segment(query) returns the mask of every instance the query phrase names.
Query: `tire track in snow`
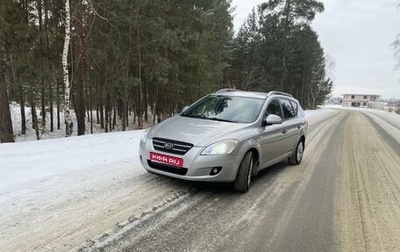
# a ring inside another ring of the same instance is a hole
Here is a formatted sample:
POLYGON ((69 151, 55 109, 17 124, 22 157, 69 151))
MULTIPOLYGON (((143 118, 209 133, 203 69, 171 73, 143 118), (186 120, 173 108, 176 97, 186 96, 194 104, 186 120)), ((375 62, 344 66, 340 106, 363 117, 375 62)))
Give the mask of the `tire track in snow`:
MULTIPOLYGON (((115 179, 102 176, 90 178, 98 182, 90 181, 86 188, 84 180, 82 184, 74 182, 74 186, 84 186, 77 188, 65 188, 66 193, 71 194, 70 196, 57 198, 57 195, 47 195, 45 199, 41 199, 37 202, 32 202, 32 207, 25 207, 21 198, 21 206, 12 205, 6 206, 14 211, 7 210, 10 214, 0 216, 0 221, 3 227, 0 236, 0 248, 5 251, 67 251, 76 249, 86 241, 109 230, 121 227, 123 221, 132 221, 145 217, 157 209, 170 202, 177 201, 185 195, 189 189, 180 182, 145 173, 139 176, 124 176, 120 171, 130 171, 131 163, 114 164, 115 173, 121 175, 115 179)), ((31 197, 29 192, 26 197, 31 197)))
POLYGON ((400 230, 396 227, 400 220, 399 200, 400 194, 399 188, 400 182, 399 175, 400 157, 393 148, 393 139, 390 133, 383 133, 384 129, 366 115, 352 110, 346 124, 345 137, 343 147, 345 151, 343 162, 341 202, 342 207, 341 216, 342 251, 397 251, 400 247, 400 230))

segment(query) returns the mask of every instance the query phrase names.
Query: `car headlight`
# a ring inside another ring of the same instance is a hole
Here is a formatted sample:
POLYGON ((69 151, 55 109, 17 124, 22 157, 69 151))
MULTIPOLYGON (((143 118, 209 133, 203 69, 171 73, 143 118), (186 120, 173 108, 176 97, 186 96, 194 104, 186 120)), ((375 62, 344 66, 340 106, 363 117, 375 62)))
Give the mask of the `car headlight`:
POLYGON ((202 155, 216 155, 227 154, 231 154, 235 148, 237 146, 238 142, 237 140, 224 140, 226 141, 221 141, 210 145, 203 150, 201 154, 202 155))
POLYGON ((148 129, 146 129, 143 133, 141 137, 141 142, 145 143, 147 139, 148 133, 150 129, 149 127, 148 129))

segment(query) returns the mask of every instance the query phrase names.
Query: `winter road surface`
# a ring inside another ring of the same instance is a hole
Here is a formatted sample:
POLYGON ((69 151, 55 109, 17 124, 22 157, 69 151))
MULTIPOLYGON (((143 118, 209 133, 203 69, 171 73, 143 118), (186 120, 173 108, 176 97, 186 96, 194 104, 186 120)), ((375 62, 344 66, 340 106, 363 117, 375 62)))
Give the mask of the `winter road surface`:
MULTIPOLYGON (((32 192, 26 190, 26 194, 39 199, 34 200, 23 197, 24 193, 20 188, 19 199, 12 199, 13 192, 8 192, 8 198, 0 194, 0 251, 209 251, 400 251, 400 116, 378 111, 337 109, 309 117, 309 131, 304 159, 299 166, 291 166, 284 162, 263 171, 253 181, 250 191, 244 194, 232 192, 230 185, 220 185, 186 182, 141 172, 133 176, 130 172, 141 171, 135 154, 135 159, 107 164, 112 169, 96 169, 88 176, 73 175, 79 181, 67 181, 75 185, 46 195, 44 204, 40 199, 41 191, 35 191, 39 196, 32 196, 32 192)), ((48 178, 45 182, 48 187, 39 187, 48 191, 63 179, 62 175, 48 178)))

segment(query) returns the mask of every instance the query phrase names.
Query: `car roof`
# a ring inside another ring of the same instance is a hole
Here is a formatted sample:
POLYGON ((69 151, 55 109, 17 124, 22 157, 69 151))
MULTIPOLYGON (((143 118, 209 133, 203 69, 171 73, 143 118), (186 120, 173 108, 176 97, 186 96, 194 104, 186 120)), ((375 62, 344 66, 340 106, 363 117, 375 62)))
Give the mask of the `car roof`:
POLYGON ((293 98, 293 96, 287 93, 276 91, 271 91, 267 93, 263 92, 250 91, 246 91, 235 89, 223 89, 219 90, 214 93, 215 95, 234 96, 249 97, 256 98, 265 99, 269 96, 274 95, 284 96, 288 97, 293 98))
POLYGON ((214 93, 214 95, 232 96, 249 97, 256 98, 265 99, 268 97, 268 93, 250 91, 246 91, 235 89, 221 89, 214 93))

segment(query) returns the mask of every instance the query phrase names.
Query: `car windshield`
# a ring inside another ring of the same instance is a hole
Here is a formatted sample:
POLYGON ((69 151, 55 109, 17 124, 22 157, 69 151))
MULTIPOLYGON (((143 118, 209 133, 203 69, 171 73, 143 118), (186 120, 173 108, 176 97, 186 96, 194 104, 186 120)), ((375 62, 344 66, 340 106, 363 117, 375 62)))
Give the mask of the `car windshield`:
POLYGON ((193 105, 181 114, 181 116, 196 118, 229 122, 238 123, 249 123, 254 122, 257 118, 264 102, 264 99, 246 97, 214 95, 211 95, 204 98, 193 105))

